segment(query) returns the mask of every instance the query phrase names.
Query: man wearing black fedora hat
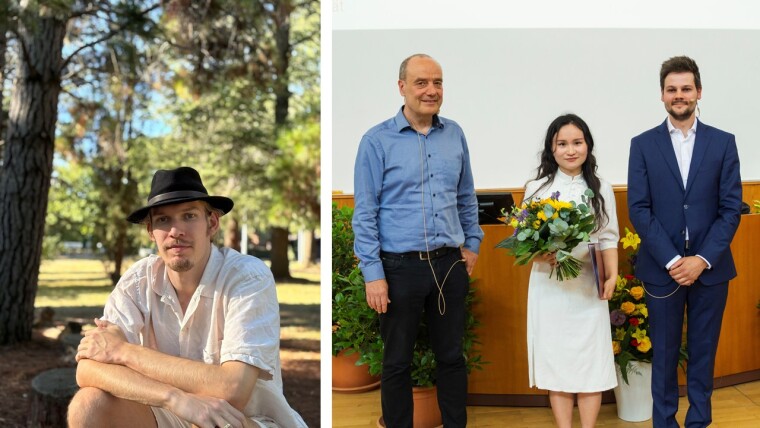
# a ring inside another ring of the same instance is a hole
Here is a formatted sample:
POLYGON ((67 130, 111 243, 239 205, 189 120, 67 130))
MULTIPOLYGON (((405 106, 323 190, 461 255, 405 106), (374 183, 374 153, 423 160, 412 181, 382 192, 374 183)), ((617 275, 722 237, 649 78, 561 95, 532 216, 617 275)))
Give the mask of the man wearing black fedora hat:
POLYGON ((128 215, 127 221, 145 225, 159 253, 138 261, 124 274, 106 303, 103 318, 94 320, 98 327, 86 332, 77 352, 77 381, 81 388, 70 404, 68 417, 70 427, 112 426, 167 427, 305 427, 303 420, 288 404, 283 394, 279 356, 279 309, 273 277, 263 262, 230 249, 214 247, 212 240, 219 227, 219 218, 232 209, 233 201, 227 197, 209 195, 197 171, 187 166, 171 170, 159 170, 154 175, 147 204, 128 215))

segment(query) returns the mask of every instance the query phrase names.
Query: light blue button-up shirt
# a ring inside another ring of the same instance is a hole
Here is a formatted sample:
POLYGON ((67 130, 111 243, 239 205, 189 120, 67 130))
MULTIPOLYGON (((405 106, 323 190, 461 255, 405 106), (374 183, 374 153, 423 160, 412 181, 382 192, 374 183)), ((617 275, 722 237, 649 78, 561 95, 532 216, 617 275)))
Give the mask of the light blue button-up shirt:
POLYGON ((360 266, 366 282, 385 278, 380 257, 380 250, 396 253, 432 250, 444 247, 463 247, 478 254, 483 233, 478 223, 478 210, 467 144, 462 128, 455 122, 435 115, 427 135, 416 132, 404 116, 402 108, 396 116, 370 129, 361 140, 355 164, 354 177, 355 209, 353 219, 355 238, 354 250, 360 261, 360 266))

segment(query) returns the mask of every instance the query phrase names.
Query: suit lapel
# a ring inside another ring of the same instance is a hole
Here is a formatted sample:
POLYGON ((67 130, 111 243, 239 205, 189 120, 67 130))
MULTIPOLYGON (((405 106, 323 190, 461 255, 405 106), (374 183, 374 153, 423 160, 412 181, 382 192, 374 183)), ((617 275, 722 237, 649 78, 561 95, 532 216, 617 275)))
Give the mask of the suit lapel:
POLYGON ((710 142, 710 137, 709 128, 704 125, 697 119, 697 131, 695 137, 694 147, 685 192, 687 195, 691 188, 710 142))
POLYGON ((684 190, 683 183, 677 161, 668 129, 666 124, 664 121, 663 124, 657 128, 657 140, 655 144, 661 152, 669 168, 680 185, 681 189, 684 190))

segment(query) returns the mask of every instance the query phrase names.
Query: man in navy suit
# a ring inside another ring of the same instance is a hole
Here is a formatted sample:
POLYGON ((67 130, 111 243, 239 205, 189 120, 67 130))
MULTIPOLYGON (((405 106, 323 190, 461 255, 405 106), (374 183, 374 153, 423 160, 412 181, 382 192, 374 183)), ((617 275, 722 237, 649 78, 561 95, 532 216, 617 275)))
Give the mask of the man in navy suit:
POLYGON ((702 88, 698 66, 690 57, 672 57, 663 63, 660 73, 661 95, 668 117, 662 124, 631 139, 628 176, 628 199, 630 219, 642 240, 634 273, 645 285, 653 350, 652 395, 654 403, 653 424, 655 428, 679 427, 675 417, 678 407, 677 367, 685 310, 687 314, 687 347, 688 351, 687 392, 690 406, 686 416, 686 427, 705 427, 710 424, 714 365, 723 314, 728 292, 728 281, 737 275, 729 246, 739 224, 742 192, 737 148, 734 135, 702 123, 695 115, 702 88))

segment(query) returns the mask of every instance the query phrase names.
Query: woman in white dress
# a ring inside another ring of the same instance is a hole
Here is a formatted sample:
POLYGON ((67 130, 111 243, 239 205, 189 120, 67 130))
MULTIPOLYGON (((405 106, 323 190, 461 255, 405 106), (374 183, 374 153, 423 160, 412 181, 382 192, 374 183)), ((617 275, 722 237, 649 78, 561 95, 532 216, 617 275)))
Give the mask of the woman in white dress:
POLYGON ((579 116, 568 114, 559 117, 552 122, 548 129, 536 179, 525 184, 525 200, 536 198, 543 199, 558 191, 560 200, 582 202, 581 196, 588 187, 595 193, 590 205, 595 215, 595 228, 590 241, 600 243, 606 274, 603 300, 598 297, 587 246, 583 242, 572 251, 572 255, 583 263, 578 278, 557 281, 550 273, 556 261, 555 254, 544 254, 534 259, 529 283, 527 331, 530 385, 549 390, 550 403, 557 425, 561 428, 571 427, 574 399, 576 394, 582 427, 594 427, 601 404, 601 392, 614 388, 617 384, 613 357, 608 306, 607 301, 614 291, 618 268, 617 248, 619 235, 614 194, 610 184, 596 176, 597 165, 593 152, 594 143, 588 125, 579 116))

